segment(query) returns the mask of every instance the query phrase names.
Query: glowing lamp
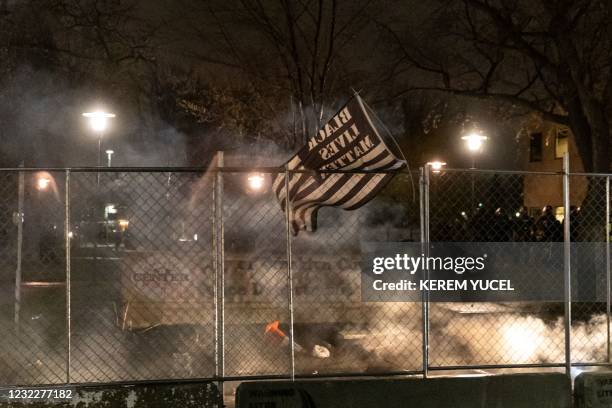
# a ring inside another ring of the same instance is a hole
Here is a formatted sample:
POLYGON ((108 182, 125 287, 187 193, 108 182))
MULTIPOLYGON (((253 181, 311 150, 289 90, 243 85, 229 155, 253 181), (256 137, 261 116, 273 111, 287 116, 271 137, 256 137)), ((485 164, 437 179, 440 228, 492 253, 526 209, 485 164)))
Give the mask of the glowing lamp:
POLYGON ((477 152, 481 150, 484 143, 488 138, 488 137, 474 132, 462 137, 462 140, 464 140, 468 149, 472 152, 477 152))
POLYGON ((440 172, 444 166, 446 166, 447 163, 446 162, 438 161, 431 161, 433 162, 428 162, 427 165, 431 167, 433 173, 440 173, 440 172))
POLYGON ((111 113, 107 113, 102 111, 97 111, 93 112, 86 112, 81 115, 88 118, 91 128, 96 132, 103 132, 107 128, 108 118, 113 118, 117 115, 111 113))
POLYGON ((263 188, 265 180, 263 175, 259 173, 251 173, 247 178, 248 185, 251 190, 255 191, 259 191, 263 188))
POLYGON ((36 185, 37 189, 41 191, 43 191, 47 190, 51 182, 52 181, 48 178, 44 176, 40 176, 37 178, 36 185))

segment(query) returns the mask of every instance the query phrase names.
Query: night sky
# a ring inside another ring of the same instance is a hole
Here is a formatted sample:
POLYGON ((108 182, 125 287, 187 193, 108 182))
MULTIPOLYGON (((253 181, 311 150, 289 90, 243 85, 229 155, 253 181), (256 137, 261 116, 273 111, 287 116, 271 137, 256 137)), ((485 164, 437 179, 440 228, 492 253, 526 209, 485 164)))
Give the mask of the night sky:
POLYGON ((456 168, 471 165, 459 136, 476 128, 490 136, 490 143, 479 159, 481 167, 512 168, 521 167, 520 128, 533 115, 573 129, 582 158, 590 169, 609 169, 609 110, 611 37, 606 13, 600 12, 599 2, 546 4, 464 1, 407 2, 390 0, 278 1, 249 0, 209 1, 67 1, 20 0, 0 2, 0 124, 2 166, 96 166, 97 139, 80 113, 100 109, 117 114, 102 137, 103 149, 114 149, 114 166, 206 165, 217 149, 278 158, 279 165, 293 152, 356 91, 373 106, 385 125, 385 134, 395 137, 413 168, 440 157, 456 168), (554 23, 574 28, 570 33, 552 29, 554 23))

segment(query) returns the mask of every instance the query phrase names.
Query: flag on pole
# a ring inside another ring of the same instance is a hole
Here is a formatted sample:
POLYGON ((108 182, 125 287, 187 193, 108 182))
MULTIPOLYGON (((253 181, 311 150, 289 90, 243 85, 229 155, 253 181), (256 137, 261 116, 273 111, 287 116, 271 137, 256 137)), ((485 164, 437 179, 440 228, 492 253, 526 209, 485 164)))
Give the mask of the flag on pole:
MULTIPOLYGON (((300 230, 315 231, 317 226, 317 211, 324 206, 334 206, 349 210, 357 209, 371 200, 391 179, 395 174, 391 171, 401 169, 407 166, 405 161, 397 158, 385 144, 373 124, 360 97, 356 95, 316 133, 286 164, 286 169, 294 172, 289 174, 289 200, 291 207, 291 222, 293 233, 297 234, 300 230), (383 173, 366 173, 366 171, 386 171, 383 173), (324 173, 331 170, 338 173, 324 173)), ((285 211, 286 199, 285 174, 279 174, 274 181, 273 188, 281 207, 285 211)))

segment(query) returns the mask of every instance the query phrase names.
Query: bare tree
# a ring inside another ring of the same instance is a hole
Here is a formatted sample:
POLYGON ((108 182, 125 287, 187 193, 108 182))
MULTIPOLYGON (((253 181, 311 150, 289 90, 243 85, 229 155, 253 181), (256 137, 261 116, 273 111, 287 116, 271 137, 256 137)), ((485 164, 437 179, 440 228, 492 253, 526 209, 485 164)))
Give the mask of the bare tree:
MULTIPOLYGON (((3 124, 0 134, 9 135, 13 138, 40 137, 46 133, 54 133, 56 141, 59 137, 68 139, 69 134, 79 132, 70 126, 76 124, 74 111, 67 115, 65 110, 75 103, 88 103, 87 99, 94 97, 117 101, 125 106, 138 96, 156 63, 155 44, 151 41, 158 27, 139 17, 135 2, 122 2, 107 0, 74 1, 70 0, 27 0, 0 3, 0 98, 1 103, 0 120, 3 124), (61 130, 52 126, 37 126, 23 119, 33 108, 33 104, 52 95, 63 103, 49 104, 40 113, 52 118, 64 114, 64 124, 61 130)), ((33 156, 17 152, 12 154, 14 160, 33 156)), ((31 149, 30 143, 23 143, 18 150, 31 149)), ((153 132, 141 132, 149 135, 153 132)))
POLYGON ((420 24, 410 27, 400 23, 379 24, 395 46, 398 56, 391 66, 392 74, 404 85, 394 96, 400 96, 415 89, 444 91, 456 94, 501 101, 541 113, 545 119, 569 126, 574 133, 580 155, 586 171, 607 172, 610 168, 610 153, 611 125, 609 117, 612 112, 612 27, 610 3, 605 1, 538 0, 534 1, 511 0, 453 0, 439 2, 427 9, 420 24))
POLYGON ((193 52, 191 56, 203 62, 224 66, 236 72, 256 89, 271 87, 286 96, 286 105, 292 104, 295 115, 292 146, 299 145, 317 129, 328 109, 337 103, 337 96, 350 94, 357 69, 350 69, 347 61, 356 50, 363 50, 365 44, 375 46, 371 40, 360 45, 359 38, 371 27, 370 16, 377 11, 377 2, 372 0, 360 0, 352 2, 313 0, 266 2, 259 0, 234 0, 219 2, 202 2, 191 24, 191 32, 205 43, 215 42, 216 46, 193 52), (202 22, 210 22, 212 26, 207 26, 202 22))

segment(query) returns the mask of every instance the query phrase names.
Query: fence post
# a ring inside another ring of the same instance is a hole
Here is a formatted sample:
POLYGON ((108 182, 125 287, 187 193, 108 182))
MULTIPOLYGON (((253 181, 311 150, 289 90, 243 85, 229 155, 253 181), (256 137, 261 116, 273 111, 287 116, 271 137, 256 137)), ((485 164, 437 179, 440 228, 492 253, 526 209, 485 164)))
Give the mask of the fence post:
POLYGON ((607 363, 611 362, 610 326, 611 308, 611 287, 610 252, 610 177, 606 175, 606 205, 605 226, 606 240, 605 238, 606 246, 605 252, 606 266, 606 300, 607 340, 607 363))
POLYGON ((66 382, 71 383, 71 261, 70 212, 70 170, 66 170, 65 175, 65 223, 64 227, 66 266, 66 330, 67 340, 66 371, 66 382))
MULTIPOLYGON (((18 207, 16 215, 14 219, 17 225, 17 262, 15 276, 14 322, 16 331, 19 331, 20 316, 21 296, 22 266, 22 255, 23 233, 24 211, 24 172, 20 171, 18 175, 18 207)), ((23 163, 19 166, 23 168, 23 163)))
MULTIPOLYGON (((428 167, 421 167, 420 170, 420 221, 421 243, 422 252, 426 257, 429 252, 429 170, 428 167)), ((428 374, 429 360, 429 295, 428 291, 422 291, 422 366, 423 376, 426 378, 428 374)), ((429 277, 425 275, 425 280, 429 277)), ((424 272, 428 275, 427 271, 424 272)))
POLYGON ((287 256, 288 288, 288 303, 290 318, 289 336, 290 346, 291 381, 295 380, 295 355, 294 332, 294 318, 293 295, 292 255, 291 234, 291 209, 289 193, 289 179, 290 173, 287 165, 285 171, 285 212, 286 224, 287 256))
POLYGON ((224 358, 224 231, 223 208, 223 174, 220 170, 224 165, 224 158, 223 151, 217 151, 217 168, 213 180, 213 242, 215 263, 214 272, 214 295, 215 319, 214 325, 215 329, 215 377, 220 379, 219 386, 223 396, 224 358))
POLYGON ((569 162, 569 154, 566 152, 563 157, 563 195, 564 217, 564 307, 565 348, 565 363, 566 375, 571 379, 571 263, 570 265, 571 257, 570 212, 570 201, 569 162))

